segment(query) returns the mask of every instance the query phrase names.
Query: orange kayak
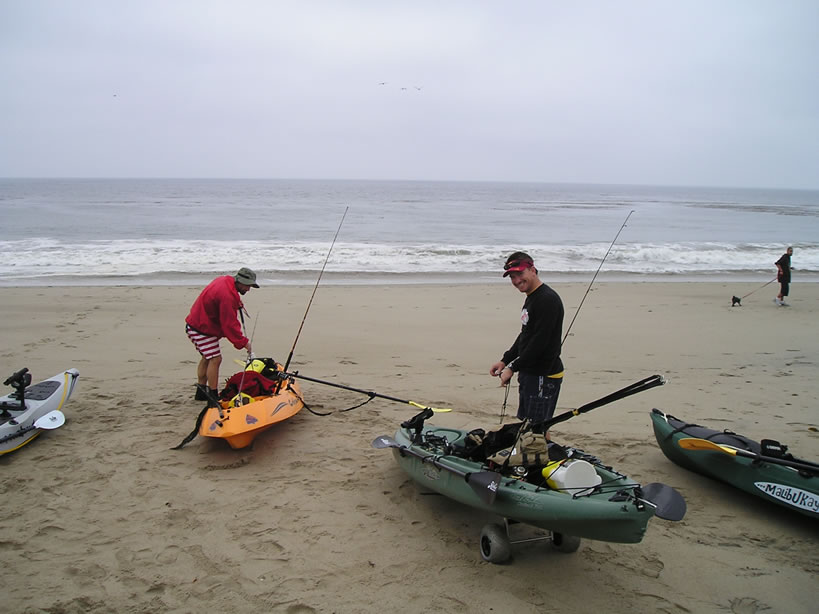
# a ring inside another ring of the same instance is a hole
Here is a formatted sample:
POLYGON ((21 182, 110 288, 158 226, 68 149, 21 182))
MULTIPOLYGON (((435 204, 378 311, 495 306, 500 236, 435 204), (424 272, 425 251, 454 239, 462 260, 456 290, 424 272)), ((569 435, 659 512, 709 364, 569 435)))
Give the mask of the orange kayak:
POLYGON ((294 416, 304 407, 301 390, 297 382, 288 379, 282 385, 281 389, 270 395, 252 396, 242 393, 229 400, 222 400, 219 407, 208 408, 202 420, 199 429, 199 436, 224 439, 232 448, 237 449, 249 446, 256 436, 275 425, 294 416))

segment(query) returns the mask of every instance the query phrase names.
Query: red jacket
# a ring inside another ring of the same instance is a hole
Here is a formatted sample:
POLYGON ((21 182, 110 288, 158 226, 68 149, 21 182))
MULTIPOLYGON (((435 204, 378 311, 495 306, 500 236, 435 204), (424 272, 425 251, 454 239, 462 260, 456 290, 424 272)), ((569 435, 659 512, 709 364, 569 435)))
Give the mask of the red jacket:
POLYGON ((236 289, 234 277, 228 275, 216 278, 204 288, 192 306, 190 312, 185 321, 192 328, 205 335, 219 337, 225 337, 238 349, 244 348, 248 343, 248 338, 243 335, 237 313, 244 307, 236 289))

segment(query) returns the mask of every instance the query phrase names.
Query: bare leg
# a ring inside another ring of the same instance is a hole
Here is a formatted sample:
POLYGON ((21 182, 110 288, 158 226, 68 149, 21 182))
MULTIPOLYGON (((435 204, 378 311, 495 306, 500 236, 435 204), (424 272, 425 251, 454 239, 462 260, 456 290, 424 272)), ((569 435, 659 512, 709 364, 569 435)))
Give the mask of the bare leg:
POLYGON ((207 383, 207 374, 208 360, 201 356, 197 369, 197 383, 202 386, 205 386, 207 383))
POLYGON ((219 372, 222 360, 222 355, 215 357, 208 360, 206 370, 208 387, 212 390, 217 390, 219 381, 219 372))

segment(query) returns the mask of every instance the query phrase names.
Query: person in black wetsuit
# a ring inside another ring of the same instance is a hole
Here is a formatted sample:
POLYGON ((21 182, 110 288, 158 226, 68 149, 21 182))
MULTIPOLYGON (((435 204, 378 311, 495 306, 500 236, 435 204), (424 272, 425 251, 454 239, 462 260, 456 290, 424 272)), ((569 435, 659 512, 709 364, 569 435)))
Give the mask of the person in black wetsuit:
POLYGON ((512 345, 503 355, 501 359, 490 367, 489 374, 500 378, 501 386, 507 386, 514 373, 518 373, 519 391, 519 406, 517 416, 520 420, 529 419, 536 425, 553 417, 565 369, 560 356, 561 351, 564 310, 560 297, 554 290, 540 280, 532 257, 524 252, 515 252, 506 259, 503 276, 509 276, 512 283, 519 291, 527 295, 521 313, 521 331, 512 345))
POLYGON ((789 293, 789 286, 791 279, 791 258, 793 251, 793 247, 788 247, 786 251, 775 264, 778 270, 777 276, 777 280, 780 284, 780 292, 773 302, 780 306, 787 306, 785 299, 789 293))

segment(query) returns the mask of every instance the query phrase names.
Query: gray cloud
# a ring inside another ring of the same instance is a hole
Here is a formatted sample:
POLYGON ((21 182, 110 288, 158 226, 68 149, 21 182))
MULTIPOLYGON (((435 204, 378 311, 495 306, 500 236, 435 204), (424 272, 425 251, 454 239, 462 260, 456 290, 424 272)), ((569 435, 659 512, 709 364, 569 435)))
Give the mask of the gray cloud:
POLYGON ((819 4, 813 0, 637 1, 401 2, 145 1, 140 2, 0 0, 0 176, 170 176, 471 179, 789 187, 819 187, 815 168, 819 155, 819 70, 819 4))

